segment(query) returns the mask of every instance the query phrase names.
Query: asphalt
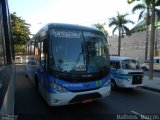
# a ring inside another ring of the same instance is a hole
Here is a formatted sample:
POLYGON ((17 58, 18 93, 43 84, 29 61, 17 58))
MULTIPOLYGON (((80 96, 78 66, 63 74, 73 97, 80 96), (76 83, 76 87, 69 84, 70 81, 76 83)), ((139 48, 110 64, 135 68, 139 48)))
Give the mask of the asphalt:
POLYGON ((149 79, 149 77, 148 76, 144 76, 143 83, 144 87, 143 85, 143 88, 155 91, 160 92, 160 77, 153 77, 153 80, 149 79))

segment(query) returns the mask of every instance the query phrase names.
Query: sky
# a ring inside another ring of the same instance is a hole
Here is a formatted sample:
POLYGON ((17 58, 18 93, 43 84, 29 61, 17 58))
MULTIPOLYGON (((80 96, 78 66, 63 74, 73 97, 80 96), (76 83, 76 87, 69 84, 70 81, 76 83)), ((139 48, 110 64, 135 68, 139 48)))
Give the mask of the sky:
POLYGON ((48 23, 65 23, 82 25, 87 26, 91 26, 92 24, 101 23, 101 24, 106 23, 105 28, 109 33, 109 35, 112 35, 112 32, 113 28, 108 28, 109 18, 114 17, 116 16, 118 11, 121 15, 126 13, 131 14, 126 18, 135 22, 135 24, 134 25, 130 24, 126 25, 130 28, 132 28, 137 22, 138 17, 138 13, 134 14, 130 13, 132 9, 135 4, 131 5, 127 4, 127 0, 8 0, 9 7, 10 13, 16 12, 17 16, 21 17, 23 19, 28 23, 32 25, 31 26, 30 29, 32 34, 34 34, 43 26, 48 23))

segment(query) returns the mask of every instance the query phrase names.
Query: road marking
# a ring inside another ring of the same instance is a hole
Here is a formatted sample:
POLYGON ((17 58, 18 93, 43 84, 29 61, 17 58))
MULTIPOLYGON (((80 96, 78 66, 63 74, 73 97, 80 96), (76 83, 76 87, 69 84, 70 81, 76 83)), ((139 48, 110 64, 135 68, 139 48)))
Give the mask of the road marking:
POLYGON ((151 120, 153 119, 150 119, 144 115, 141 114, 137 112, 132 110, 131 113, 135 114, 141 117, 141 119, 151 120))

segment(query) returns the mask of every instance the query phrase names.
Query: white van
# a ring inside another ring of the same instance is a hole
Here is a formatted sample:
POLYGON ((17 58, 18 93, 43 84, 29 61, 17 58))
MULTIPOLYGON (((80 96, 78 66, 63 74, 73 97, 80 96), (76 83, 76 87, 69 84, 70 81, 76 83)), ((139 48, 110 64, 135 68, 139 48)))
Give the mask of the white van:
POLYGON ((15 64, 22 64, 23 61, 22 56, 15 56, 15 64))
POLYGON ((135 60, 135 59, 127 57, 113 56, 111 56, 110 59, 111 75, 111 87, 114 88, 118 87, 127 88, 132 88, 140 86, 143 86, 142 82, 143 80, 143 75, 144 75, 143 71, 140 67, 138 61, 135 60))
MULTIPOLYGON (((153 70, 155 70, 160 71, 160 56, 156 56, 158 57, 154 57, 153 62, 153 70)), ((141 63, 141 68, 144 70, 149 70, 149 61, 145 61, 142 65, 141 63)))

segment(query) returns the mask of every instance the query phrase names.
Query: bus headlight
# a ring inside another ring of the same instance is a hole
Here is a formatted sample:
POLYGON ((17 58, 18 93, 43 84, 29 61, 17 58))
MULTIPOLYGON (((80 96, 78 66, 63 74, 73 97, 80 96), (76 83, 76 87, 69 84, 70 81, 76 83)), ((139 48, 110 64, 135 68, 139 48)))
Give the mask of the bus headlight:
POLYGON ((53 90, 54 89, 57 93, 58 92, 62 93, 69 92, 67 89, 53 82, 50 82, 49 84, 53 90))

